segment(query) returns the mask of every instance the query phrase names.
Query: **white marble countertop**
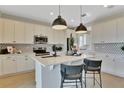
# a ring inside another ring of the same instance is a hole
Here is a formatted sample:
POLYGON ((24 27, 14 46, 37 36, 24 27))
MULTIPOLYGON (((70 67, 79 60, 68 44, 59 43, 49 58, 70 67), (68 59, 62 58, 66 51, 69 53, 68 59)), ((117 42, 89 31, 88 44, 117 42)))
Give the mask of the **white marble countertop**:
POLYGON ((39 63, 43 66, 52 65, 60 64, 68 62, 79 61, 83 60, 84 56, 83 58, 83 54, 82 56, 72 56, 60 55, 62 56, 52 57, 47 58, 43 58, 40 56, 31 56, 31 57, 34 61, 39 63))

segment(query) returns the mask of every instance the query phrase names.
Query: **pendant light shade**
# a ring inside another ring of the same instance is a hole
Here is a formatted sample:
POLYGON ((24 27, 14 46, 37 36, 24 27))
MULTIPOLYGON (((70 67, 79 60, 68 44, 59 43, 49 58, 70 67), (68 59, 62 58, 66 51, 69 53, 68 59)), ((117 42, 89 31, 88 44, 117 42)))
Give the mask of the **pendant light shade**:
POLYGON ((75 32, 76 30, 76 33, 87 33, 87 29, 81 22, 80 25, 76 28, 75 32))
POLYGON ((82 7, 80 5, 80 19, 81 23, 80 24, 76 29, 76 31, 75 29, 76 33, 84 33, 82 34, 87 33, 87 28, 83 25, 82 20, 82 7))
POLYGON ((63 30, 67 29, 67 25, 65 20, 62 18, 61 17, 59 14, 58 18, 55 19, 52 24, 52 28, 56 30, 63 30))
POLYGON ((59 6, 59 14, 58 18, 55 19, 52 24, 52 28, 55 30, 63 30, 67 29, 67 25, 65 20, 61 17, 60 12, 60 4, 59 6))

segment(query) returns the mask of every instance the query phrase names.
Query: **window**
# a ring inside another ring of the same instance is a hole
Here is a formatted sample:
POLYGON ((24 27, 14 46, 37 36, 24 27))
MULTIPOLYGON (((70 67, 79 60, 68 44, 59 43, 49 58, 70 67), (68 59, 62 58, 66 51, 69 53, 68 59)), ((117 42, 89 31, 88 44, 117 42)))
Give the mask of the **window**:
POLYGON ((81 48, 86 45, 86 34, 84 34, 79 36, 78 37, 78 44, 79 48, 81 48))

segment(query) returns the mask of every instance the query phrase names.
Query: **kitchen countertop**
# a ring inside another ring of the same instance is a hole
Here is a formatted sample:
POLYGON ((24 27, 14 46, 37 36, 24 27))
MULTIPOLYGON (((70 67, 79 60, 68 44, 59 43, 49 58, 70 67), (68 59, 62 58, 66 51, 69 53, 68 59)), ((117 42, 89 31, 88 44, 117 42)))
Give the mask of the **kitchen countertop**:
MULTIPOLYGON (((45 67, 45 66, 49 65, 53 65, 65 63, 70 62, 80 61, 84 59, 84 58, 88 58, 88 56, 84 54, 80 56, 71 56, 63 55, 55 57, 42 58, 41 56, 31 56, 31 57, 34 61, 39 63, 43 66, 45 67)), ((93 59, 97 59, 98 61, 98 58, 91 58, 93 59)))

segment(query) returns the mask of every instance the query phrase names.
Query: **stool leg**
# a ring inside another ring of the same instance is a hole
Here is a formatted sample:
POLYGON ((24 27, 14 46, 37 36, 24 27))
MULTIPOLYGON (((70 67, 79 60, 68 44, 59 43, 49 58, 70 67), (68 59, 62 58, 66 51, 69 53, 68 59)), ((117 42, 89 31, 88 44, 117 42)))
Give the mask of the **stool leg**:
POLYGON ((101 76, 101 72, 99 72, 100 82, 100 86, 102 89, 102 83, 101 76))
POLYGON ((85 89, 86 87, 86 71, 85 74, 84 78, 85 76, 85 89))
POLYGON ((63 88, 64 79, 61 79, 61 83, 60 88, 63 88))
POLYGON ((83 87, 82 82, 82 77, 80 78, 81 88, 83 87))
POLYGON ((77 79, 76 82, 76 88, 78 88, 77 83, 77 79))
POLYGON ((93 70, 93 84, 95 87, 95 72, 93 70))

